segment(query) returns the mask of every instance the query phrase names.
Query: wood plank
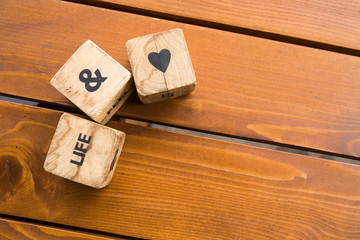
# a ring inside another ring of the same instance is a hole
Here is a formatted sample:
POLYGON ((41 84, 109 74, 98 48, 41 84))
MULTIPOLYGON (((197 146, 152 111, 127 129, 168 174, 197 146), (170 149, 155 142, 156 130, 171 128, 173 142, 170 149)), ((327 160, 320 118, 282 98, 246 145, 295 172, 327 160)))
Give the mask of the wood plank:
POLYGON ((360 238, 360 167, 355 165, 340 163, 293 154, 280 152, 204 138, 169 132, 111 121, 109 125, 126 133, 127 138, 111 183, 106 188, 99 190, 90 188, 47 173, 43 169, 43 162, 58 120, 61 113, 48 110, 8 103, 0 101, 0 118, 3 124, 0 130, 0 183, 2 187, 0 194, 0 213, 125 235, 150 239, 311 239, 341 239, 360 238))
POLYGON ((49 240, 47 239, 56 240, 66 239, 73 240, 103 240, 120 239, 116 238, 102 237, 97 235, 67 230, 35 224, 25 222, 9 220, 8 219, 0 218, 0 236, 2 240, 49 240))
POLYGON ((360 0, 336 0, 324 1, 320 0, 276 1, 265 1, 257 0, 253 1, 245 0, 231 0, 223 1, 201 0, 197 1, 187 0, 182 1, 170 0, 154 0, 150 1, 132 0, 78 0, 78 2, 88 2, 92 4, 112 3, 111 8, 130 9, 138 9, 132 11, 149 12, 156 15, 174 19, 181 19, 185 21, 216 26, 222 24, 221 28, 237 31, 236 28, 242 28, 294 37, 338 46, 360 50, 360 30, 359 26, 360 14, 360 0))
POLYGON ((247 138, 278 142, 352 156, 360 156, 360 58, 221 31, 92 7, 60 1, 3 1, 0 16, 0 39, 1 43, 0 60, 0 93, 67 105, 71 103, 49 84, 51 78, 79 46, 88 39, 92 40, 129 70, 129 65, 125 44, 128 39, 173 28, 180 27, 184 32, 197 79, 197 87, 190 95, 150 105, 142 105, 135 94, 120 110, 119 114, 125 117, 247 138), (18 18, 18 12, 23 12, 22 16, 18 18))

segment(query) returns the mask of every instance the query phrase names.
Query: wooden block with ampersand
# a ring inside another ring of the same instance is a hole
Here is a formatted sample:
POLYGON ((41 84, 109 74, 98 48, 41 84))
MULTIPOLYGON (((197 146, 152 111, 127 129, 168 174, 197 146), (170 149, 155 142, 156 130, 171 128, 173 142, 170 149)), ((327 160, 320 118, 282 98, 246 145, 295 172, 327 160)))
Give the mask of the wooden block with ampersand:
POLYGON ((61 177, 96 188, 102 188, 109 184, 111 180, 125 140, 125 133, 66 113, 64 113, 60 119, 53 138, 44 163, 44 169, 49 172, 61 177))
POLYGON ((144 36, 132 39, 127 42, 127 50, 137 91, 141 101, 144 103, 151 103, 173 98, 187 94, 194 90, 196 83, 196 79, 188 50, 182 30, 178 28, 162 32, 144 36))
POLYGON ((92 42, 88 40, 78 49, 55 75, 50 83, 59 91, 64 95, 84 112, 94 120, 104 125, 116 112, 123 104, 133 91, 134 87, 130 72, 128 71, 100 48, 92 42))

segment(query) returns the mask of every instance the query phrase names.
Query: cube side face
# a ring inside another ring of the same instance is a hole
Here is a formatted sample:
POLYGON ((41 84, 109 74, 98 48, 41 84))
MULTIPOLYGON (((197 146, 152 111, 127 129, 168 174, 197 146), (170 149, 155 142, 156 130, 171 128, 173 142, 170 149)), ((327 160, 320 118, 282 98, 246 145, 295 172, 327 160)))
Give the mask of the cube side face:
MULTIPOLYGON (((124 87, 128 81, 131 81, 131 74, 123 67, 91 41, 87 41, 78 49, 55 75, 51 81, 52 85, 89 116, 97 122, 103 122, 108 116, 108 112, 111 107, 118 99, 121 94, 125 91, 124 87)), ((112 115, 117 111, 111 111, 110 114, 112 115)))
POLYGON ((105 186, 111 181, 118 158, 125 140, 125 134, 119 131, 67 114, 63 114, 60 119, 44 163, 44 169, 49 172, 61 177, 96 188, 100 188, 105 186))
POLYGON ((141 101, 146 104, 161 101, 169 98, 173 98, 187 94, 191 92, 195 88, 196 80, 190 57, 185 40, 184 35, 181 29, 173 29, 167 31, 144 36, 127 41, 127 48, 131 66, 133 73, 137 91, 141 101))
MULTIPOLYGON (((105 117, 100 116, 98 120, 98 122, 102 124, 106 124, 111 118, 120 108, 130 96, 133 92, 135 89, 134 82, 132 81, 127 81, 122 90, 116 95, 116 99, 117 99, 109 109, 108 107, 105 117)), ((105 112, 104 111, 102 115, 104 115, 105 112)))
POLYGON ((174 98, 180 96, 186 95, 190 93, 194 90, 196 86, 196 82, 189 84, 184 86, 169 90, 167 94, 168 94, 168 98, 174 98))
POLYGON ((138 94, 140 99, 143 104, 147 104, 159 102, 165 100, 163 99, 167 99, 168 93, 167 91, 163 91, 163 92, 156 93, 151 95, 147 95, 141 96, 143 95, 138 94))

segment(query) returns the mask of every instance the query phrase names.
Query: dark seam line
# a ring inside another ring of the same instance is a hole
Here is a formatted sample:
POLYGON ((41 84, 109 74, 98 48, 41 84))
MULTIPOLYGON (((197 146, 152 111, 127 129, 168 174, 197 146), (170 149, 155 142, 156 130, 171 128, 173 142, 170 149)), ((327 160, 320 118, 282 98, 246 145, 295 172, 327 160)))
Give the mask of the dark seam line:
MULTIPOLYGON (((169 99, 169 92, 166 79, 165 74, 165 72, 162 72, 166 88, 166 99, 169 99)), ((156 47, 157 53, 159 53, 159 49, 156 43, 155 35, 158 33, 156 33, 152 35, 154 43, 156 47)), ((161 61, 161 57, 160 60, 160 64, 162 67, 161 61)), ((159 71, 161 70, 156 69, 159 71)))
POLYGON ((209 28, 252 36, 275 41, 323 50, 333 52, 354 56, 360 56, 360 49, 356 49, 349 47, 341 46, 329 43, 325 43, 314 40, 309 40, 307 39, 274 33, 237 26, 205 20, 187 17, 154 11, 123 5, 101 1, 87 0, 62 0, 62 1, 80 4, 112 10, 144 16, 157 18, 165 20, 174 21, 181 23, 209 28))
POLYGON ((0 218, 2 218, 11 221, 15 221, 26 224, 30 224, 39 225, 43 227, 49 227, 54 228, 60 230, 68 231, 72 231, 77 233, 84 234, 95 235, 100 238, 101 237, 107 237, 116 239, 133 240, 146 240, 146 239, 128 236, 97 230, 90 229, 79 227, 68 225, 51 222, 40 220, 33 219, 5 214, 0 213, 0 218))
MULTIPOLYGON (((143 123, 147 123, 152 124, 149 128, 156 129, 162 129, 162 127, 173 128, 172 130, 167 130, 169 131, 177 133, 200 137, 199 134, 205 135, 205 138, 214 139, 218 137, 222 137, 227 139, 221 141, 232 143, 236 143, 248 146, 253 146, 257 144, 266 144, 270 146, 264 147, 261 148, 265 149, 273 149, 270 147, 282 147, 291 150, 299 150, 305 152, 323 154, 324 156, 317 157, 332 160, 328 157, 338 157, 346 159, 359 161, 359 163, 353 163, 360 165, 360 156, 355 156, 347 155, 344 153, 339 153, 316 149, 315 148, 292 145, 288 143, 275 142, 270 140, 258 139, 224 133, 218 132, 202 129, 198 129, 185 126, 178 126, 173 124, 165 123, 133 117, 131 116, 129 117, 125 115, 114 115, 110 121, 121 122, 125 122, 125 118, 126 119, 137 121, 143 123), (239 141, 246 141, 244 142, 237 142, 239 141)), ((62 106, 55 103, 42 101, 33 106, 33 102, 27 103, 21 103, 21 105, 26 105, 26 106, 43 108, 54 111, 66 112, 78 115, 83 117, 88 118, 86 114, 83 113, 77 109, 70 106, 62 106)), ((23 99, 16 96, 11 96, 0 93, 0 102, 2 101, 7 102, 17 103, 17 100, 23 99), (3 97, 7 99, 1 99, 3 97)), ((278 149, 276 151, 289 152, 288 150, 278 149)), ((304 153, 298 153, 296 154, 304 155, 304 153)), ((133 123, 126 123, 128 124, 137 125, 133 123)))

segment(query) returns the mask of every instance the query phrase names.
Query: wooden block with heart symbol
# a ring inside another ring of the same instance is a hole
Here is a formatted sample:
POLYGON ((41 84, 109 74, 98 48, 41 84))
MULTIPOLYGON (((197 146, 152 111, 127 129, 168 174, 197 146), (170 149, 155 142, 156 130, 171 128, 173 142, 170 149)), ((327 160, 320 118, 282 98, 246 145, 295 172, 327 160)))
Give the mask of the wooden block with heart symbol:
POLYGON ((66 113, 64 113, 60 119, 46 157, 44 164, 44 169, 49 172, 61 177, 96 188, 102 188, 109 184, 111 180, 125 140, 125 133, 66 113))
POLYGON ((144 36, 132 39, 127 42, 127 49, 130 63, 137 91, 141 101, 144 103, 151 103, 188 94, 194 90, 196 83, 196 79, 182 29, 171 29, 171 30, 144 36))
POLYGON ((116 112, 119 109, 134 90, 134 84, 129 71, 128 71, 100 48, 92 42, 88 40, 77 50, 54 76, 50 83, 59 91, 64 95, 84 112, 94 120, 104 125, 116 112))

